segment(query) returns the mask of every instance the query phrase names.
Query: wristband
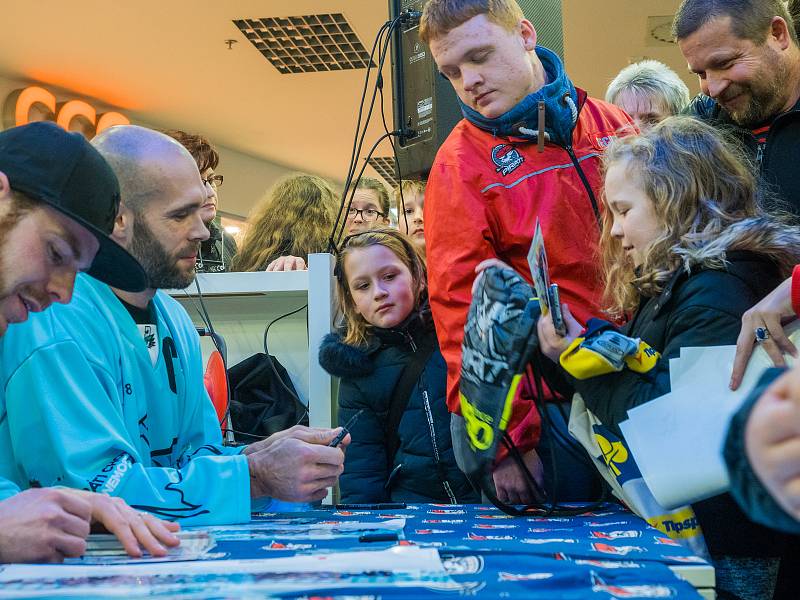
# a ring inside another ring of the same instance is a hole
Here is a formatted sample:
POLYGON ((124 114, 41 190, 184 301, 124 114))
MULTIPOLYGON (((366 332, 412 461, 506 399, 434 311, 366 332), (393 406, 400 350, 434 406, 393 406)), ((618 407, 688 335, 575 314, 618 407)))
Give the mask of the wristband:
POLYGON ((796 265, 793 270, 792 274, 791 289, 791 305, 795 315, 800 316, 800 265, 796 265))

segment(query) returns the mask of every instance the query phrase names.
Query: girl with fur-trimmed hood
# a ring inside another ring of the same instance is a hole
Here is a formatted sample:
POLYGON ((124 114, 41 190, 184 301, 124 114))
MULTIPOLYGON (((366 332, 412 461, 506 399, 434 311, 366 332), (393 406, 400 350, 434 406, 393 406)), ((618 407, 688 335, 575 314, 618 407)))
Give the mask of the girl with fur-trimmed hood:
MULTIPOLYGON (((631 466, 619 424, 627 418, 627 410, 670 392, 669 360, 678 356, 682 347, 730 345, 737 343, 743 313, 785 279, 800 260, 800 229, 762 212, 759 205, 753 171, 737 148, 706 124, 687 117, 671 117, 644 134, 615 140, 605 153, 605 206, 601 247, 605 276, 605 298, 611 318, 628 321, 614 340, 618 354, 605 356, 599 336, 613 337, 618 330, 609 323, 592 319, 585 330, 563 306, 567 331, 565 338, 556 335, 550 316, 539 320, 539 336, 543 353, 562 367, 569 384, 580 396, 584 418, 584 444, 591 453, 600 448, 599 465, 611 471, 623 489, 631 466)), ((717 571, 718 588, 741 597, 771 597, 785 538, 748 520, 727 493, 691 505, 717 571)), ((654 520, 653 524, 672 537, 676 530, 654 520)))
POLYGON ((481 500, 456 464, 449 425, 450 419, 445 400, 446 366, 440 351, 426 296, 426 267, 420 251, 410 238, 395 229, 381 228, 363 231, 345 238, 337 260, 337 293, 346 323, 344 335, 330 334, 322 341, 319 356, 321 366, 340 379, 338 422, 349 429, 352 441, 348 448, 344 470, 339 480, 342 503, 411 502, 470 503, 481 500))

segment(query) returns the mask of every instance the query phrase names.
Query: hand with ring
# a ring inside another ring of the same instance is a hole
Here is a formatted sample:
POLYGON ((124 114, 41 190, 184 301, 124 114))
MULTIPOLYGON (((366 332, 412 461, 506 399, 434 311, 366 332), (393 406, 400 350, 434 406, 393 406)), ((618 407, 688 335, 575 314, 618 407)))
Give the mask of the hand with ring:
POLYGON ((762 343, 766 341, 770 338, 770 334, 769 330, 765 327, 755 327, 755 341, 758 343, 762 343))
POLYGON ((796 317, 791 302, 791 276, 762 300, 742 316, 742 327, 738 339, 733 371, 730 382, 730 388, 735 391, 740 385, 755 344, 758 343, 767 353, 776 366, 785 366, 784 353, 796 358, 798 354, 797 349, 784 333, 783 323, 796 317))

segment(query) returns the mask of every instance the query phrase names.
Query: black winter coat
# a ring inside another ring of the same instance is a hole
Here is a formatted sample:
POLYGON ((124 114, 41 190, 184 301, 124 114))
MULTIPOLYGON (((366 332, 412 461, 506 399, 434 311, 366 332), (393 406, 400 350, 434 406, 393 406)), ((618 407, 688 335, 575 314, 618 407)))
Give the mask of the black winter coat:
POLYGON ((388 330, 374 329, 373 343, 365 349, 344 344, 338 334, 329 334, 322 342, 319 355, 320 363, 329 373, 340 378, 338 422, 343 427, 358 410, 364 410, 350 430, 352 441, 347 450, 344 472, 339 480, 342 501, 348 503, 371 503, 387 501, 415 502, 472 503, 480 502, 480 498, 456 465, 450 433, 450 416, 446 404, 446 366, 436 343, 436 335, 429 311, 413 315, 396 329, 388 330), (417 348, 432 343, 436 345, 412 391, 398 428, 399 446, 391 465, 387 464, 387 439, 384 427, 393 390, 417 348), (435 458, 434 445, 439 456, 439 468, 435 458), (447 479, 447 491, 441 475, 447 479))
MULTIPOLYGON (((628 370, 584 380, 572 380, 573 386, 581 395, 587 407, 602 423, 622 438, 619 423, 627 419, 627 410, 670 392, 669 359, 678 357, 682 347, 697 347, 735 344, 740 331, 742 314, 774 289, 783 279, 773 262, 761 255, 743 251, 732 251, 727 254, 729 264, 726 270, 702 269, 688 274, 680 269, 658 297, 645 298, 633 318, 622 330, 627 336, 642 339, 661 354, 657 366, 647 373, 641 374, 628 370)), ((749 521, 729 494, 723 494, 692 505, 704 534, 710 553, 715 556, 778 556, 783 552, 785 537, 749 521)))
POLYGON ((800 101, 789 111, 775 118, 770 126, 766 143, 761 150, 751 131, 735 124, 727 113, 711 98, 701 94, 694 98, 688 107, 684 110, 684 114, 695 117, 727 130, 744 145, 759 168, 760 174, 773 190, 787 205, 779 207, 800 216, 800 181, 795 170, 800 162, 800 101))

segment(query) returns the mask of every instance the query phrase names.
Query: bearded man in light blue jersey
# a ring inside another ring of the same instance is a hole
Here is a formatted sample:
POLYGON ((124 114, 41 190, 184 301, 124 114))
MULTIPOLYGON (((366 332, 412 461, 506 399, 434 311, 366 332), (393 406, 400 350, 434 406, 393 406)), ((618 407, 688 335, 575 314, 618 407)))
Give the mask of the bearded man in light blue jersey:
POLYGON ((1 340, 0 388, 4 389, 8 415, 7 423, 17 468, 16 480, 36 480, 47 486, 55 483, 119 496, 136 508, 190 525, 248 522, 254 499, 260 509, 270 497, 290 501, 311 501, 323 498, 343 470, 344 450, 327 446, 339 431, 295 427, 244 449, 223 446, 216 414, 204 387, 199 338, 184 308, 160 289, 187 287, 194 279, 198 247, 209 235, 201 216, 206 194, 195 162, 183 146, 161 133, 135 126, 122 126, 103 131, 92 142, 119 178, 122 201, 111 237, 141 262, 150 282, 143 292, 125 292, 85 275, 78 276, 72 303, 35 316, 1 340), (59 368, 64 376, 56 382, 46 375, 59 368))

